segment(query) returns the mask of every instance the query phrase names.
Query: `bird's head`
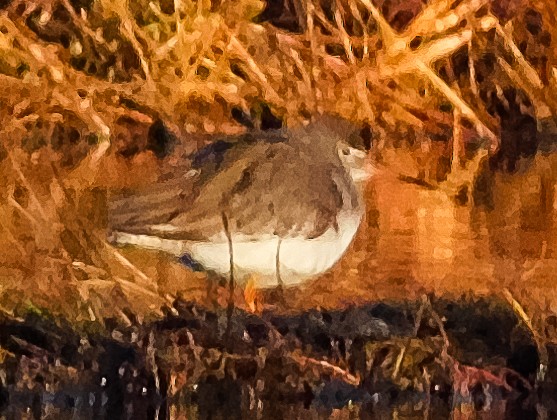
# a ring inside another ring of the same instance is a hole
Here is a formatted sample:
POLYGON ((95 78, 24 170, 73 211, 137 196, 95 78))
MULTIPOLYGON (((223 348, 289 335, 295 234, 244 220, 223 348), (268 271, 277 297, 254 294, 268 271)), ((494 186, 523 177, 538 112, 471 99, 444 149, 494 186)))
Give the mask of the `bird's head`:
POLYGON ((350 175, 354 182, 358 183, 367 180, 373 175, 374 169, 371 163, 369 152, 372 146, 373 134, 369 124, 358 124, 337 116, 325 115, 317 118, 314 123, 316 128, 327 147, 333 147, 334 152, 339 158, 345 168, 350 175))

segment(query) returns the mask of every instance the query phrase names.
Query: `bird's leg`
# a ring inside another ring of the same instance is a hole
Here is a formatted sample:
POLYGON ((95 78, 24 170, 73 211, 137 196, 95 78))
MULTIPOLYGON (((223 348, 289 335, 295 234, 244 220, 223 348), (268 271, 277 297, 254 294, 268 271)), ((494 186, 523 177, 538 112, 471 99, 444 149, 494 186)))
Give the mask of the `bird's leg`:
POLYGON ((280 271, 280 249, 282 240, 279 237, 278 241, 275 261, 276 267, 276 273, 277 283, 276 290, 277 294, 276 299, 277 297, 277 302, 280 306, 284 306, 285 302, 284 293, 284 287, 281 276, 280 271))
POLYGON ((230 262, 229 285, 229 298, 227 312, 227 325, 225 337, 227 342, 230 335, 231 329, 231 319, 233 314, 234 306, 234 292, 235 288, 234 269, 234 262, 233 245, 228 219, 225 213, 223 211, 222 216, 222 220, 225 233, 228 241, 230 262))

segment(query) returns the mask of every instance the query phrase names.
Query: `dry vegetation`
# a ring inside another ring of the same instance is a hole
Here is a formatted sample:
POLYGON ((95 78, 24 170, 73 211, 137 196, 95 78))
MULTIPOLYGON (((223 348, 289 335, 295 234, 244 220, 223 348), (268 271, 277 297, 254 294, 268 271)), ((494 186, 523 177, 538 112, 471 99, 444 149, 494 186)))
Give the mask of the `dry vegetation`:
POLYGON ((257 18, 265 8, 264 2, 121 1, 42 0, 33 2, 5 1, 0 15, 1 165, 3 184, 0 206, 1 242, 0 270, 2 307, 9 312, 21 306, 45 307, 78 320, 98 320, 115 312, 125 321, 124 307, 141 314, 156 311, 170 296, 105 241, 103 206, 106 189, 149 180, 156 171, 157 161, 147 149, 158 151, 148 140, 150 127, 162 121, 171 134, 182 140, 187 151, 198 147, 191 134, 197 132, 233 133, 243 130, 230 114, 262 114, 266 107, 290 123, 317 112, 335 112, 354 120, 370 122, 375 131, 379 159, 383 149, 406 143, 413 150, 418 177, 452 192, 471 182, 484 150, 505 151, 505 145, 499 145, 502 119, 494 108, 496 102, 512 101, 505 93, 513 87, 521 111, 552 127, 556 101, 553 39, 557 36, 553 5, 547 2, 525 1, 490 2, 486 0, 409 2, 356 0, 332 2, 291 1, 281 14, 264 13, 276 26, 257 18), (479 152, 471 155, 465 151, 473 144, 479 152), (439 147, 435 136, 448 140, 439 147))
MULTIPOLYGON (((201 145, 195 133, 238 133, 244 129, 237 116, 249 115, 262 122, 270 113, 292 125, 314 113, 333 112, 374 127, 377 160, 390 164, 391 170, 411 175, 407 178, 465 201, 488 152, 494 165, 513 170, 517 155, 530 155, 532 145, 518 143, 508 132, 520 130, 511 121, 535 121, 547 137, 557 132, 553 117, 557 110, 556 6, 551 1, 533 0, 384 0, 290 0, 270 2, 274 9, 257 0, 226 1, 152 0, 45 0, 27 1, 0 1, 0 176, 0 306, 5 314, 48 311, 78 322, 100 323, 114 317, 125 326, 159 313, 180 288, 170 278, 177 273, 173 265, 142 271, 106 241, 104 212, 107 190, 152 181, 160 168, 157 156, 165 151, 160 139, 180 139, 180 147, 191 152, 201 145), (401 147, 411 150, 411 160, 389 161, 383 151, 401 147)), ((446 354, 448 344, 442 334, 429 344, 403 339, 386 344, 371 344, 364 350, 374 354, 376 346, 386 348, 393 381, 411 381, 423 373, 402 364, 406 350, 424 358, 443 347, 442 363, 453 363, 465 381, 500 383, 501 377, 484 378, 490 373, 460 365, 446 354)), ((502 294, 535 337, 542 362, 547 362, 543 344, 549 339, 536 325, 507 288, 502 294)), ((293 355, 299 365, 335 370, 339 367, 293 355)))

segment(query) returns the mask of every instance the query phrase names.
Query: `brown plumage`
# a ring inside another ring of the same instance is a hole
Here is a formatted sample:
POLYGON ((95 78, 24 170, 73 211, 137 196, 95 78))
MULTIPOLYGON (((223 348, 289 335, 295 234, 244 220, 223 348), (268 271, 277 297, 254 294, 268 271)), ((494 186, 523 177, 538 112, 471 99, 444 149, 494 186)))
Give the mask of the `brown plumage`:
POLYGON ((109 209, 110 230, 147 235, 155 235, 160 238, 196 241, 206 241, 222 232, 222 213, 226 214, 232 231, 250 237, 267 234, 282 237, 302 236, 308 238, 315 238, 337 223, 336 217, 341 207, 356 209, 359 204, 357 191, 337 152, 338 142, 347 140, 356 127, 346 121, 333 117, 322 117, 309 125, 279 132, 250 133, 233 139, 225 150, 206 154, 198 163, 194 154, 189 163, 178 169, 171 179, 128 194, 119 194, 112 197, 109 209), (188 173, 188 166, 196 171, 188 173))

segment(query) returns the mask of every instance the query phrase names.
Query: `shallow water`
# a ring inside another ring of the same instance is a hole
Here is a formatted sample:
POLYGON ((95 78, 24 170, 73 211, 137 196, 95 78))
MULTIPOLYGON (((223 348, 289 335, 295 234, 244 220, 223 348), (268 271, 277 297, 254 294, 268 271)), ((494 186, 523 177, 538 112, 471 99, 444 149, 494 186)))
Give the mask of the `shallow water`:
POLYGON ((501 294, 506 287, 516 300, 536 312, 534 316, 557 310, 557 271, 557 198, 555 191, 557 176, 557 156, 539 156, 532 162, 523 162, 516 174, 498 173, 487 175, 491 180, 483 183, 474 201, 463 207, 441 190, 433 190, 400 181, 397 172, 386 168, 379 173, 368 186, 366 217, 352 246, 334 270, 296 292, 294 306, 301 307, 344 305, 351 302, 392 298, 414 298, 424 293, 458 296, 469 293, 481 295, 501 294), (490 184, 490 193, 486 193, 485 184, 490 184))

